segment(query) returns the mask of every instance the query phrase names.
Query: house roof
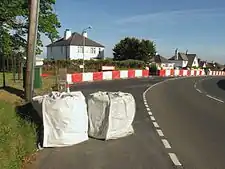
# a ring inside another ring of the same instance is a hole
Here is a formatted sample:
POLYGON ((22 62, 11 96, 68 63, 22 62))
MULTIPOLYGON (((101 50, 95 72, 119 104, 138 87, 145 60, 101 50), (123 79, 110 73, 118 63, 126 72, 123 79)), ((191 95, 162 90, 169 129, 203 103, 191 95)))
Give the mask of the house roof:
POLYGON ((195 58, 197 55, 195 54, 187 54, 188 62, 187 67, 192 67, 193 62, 195 58))
MULTIPOLYGON (((187 61, 188 59, 185 53, 180 53, 179 51, 178 56, 178 60, 182 60, 187 61)), ((176 57, 177 56, 174 56, 169 59, 170 60, 177 60, 176 57)))
POLYGON ((173 63, 164 57, 160 55, 155 55, 157 56, 153 56, 152 59, 150 59, 151 62, 160 63, 173 63))
MULTIPOLYGON (((73 33, 72 33, 71 37, 65 40, 66 39, 62 38, 56 41, 51 44, 47 45, 47 47, 58 46, 83 46, 83 35, 80 34, 76 32, 75 32, 73 33)), ((85 46, 101 47, 105 47, 99 43, 94 41, 90 39, 85 37, 85 46)))
POLYGON ((199 67, 203 67, 205 63, 205 67, 206 65, 206 61, 203 61, 199 60, 199 67))

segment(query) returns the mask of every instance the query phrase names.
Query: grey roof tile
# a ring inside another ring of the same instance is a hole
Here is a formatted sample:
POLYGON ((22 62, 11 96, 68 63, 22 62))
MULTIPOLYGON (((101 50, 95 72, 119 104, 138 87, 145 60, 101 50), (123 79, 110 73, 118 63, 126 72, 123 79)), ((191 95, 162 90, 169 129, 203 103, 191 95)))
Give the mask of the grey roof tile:
MULTIPOLYGON (((74 32, 71 36, 71 37, 66 40, 63 38, 60 39, 56 41, 51 44, 47 45, 47 47, 56 46, 67 46, 71 45, 76 46, 83 46, 83 36, 80 34, 76 32, 74 32)), ((105 47, 99 43, 92 40, 88 38, 85 38, 85 46, 100 47, 105 47)))

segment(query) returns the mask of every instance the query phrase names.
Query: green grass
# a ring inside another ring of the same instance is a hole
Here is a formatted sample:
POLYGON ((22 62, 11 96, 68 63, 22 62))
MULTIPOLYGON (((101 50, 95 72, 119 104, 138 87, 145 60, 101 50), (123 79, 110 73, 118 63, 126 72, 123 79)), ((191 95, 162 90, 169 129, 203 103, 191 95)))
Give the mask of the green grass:
MULTIPOLYGON (((19 117, 15 110, 16 106, 22 106, 25 102, 21 96, 21 92, 23 95, 23 83, 22 79, 14 81, 12 73, 6 73, 6 84, 7 88, 0 88, 0 169, 17 169, 26 168, 29 163, 33 161, 35 157, 36 141, 37 140, 36 135, 36 126, 32 123, 19 117)), ((48 77, 43 79, 43 87, 40 89, 36 89, 34 92, 41 95, 42 94, 50 91, 52 86, 55 84, 55 77, 48 77)), ((0 87, 2 87, 3 81, 2 73, 0 73, 0 87)))
POLYGON ((16 113, 13 105, 12 104, 5 101, 0 101, 0 168, 3 169, 20 169, 22 165, 23 161, 27 155, 29 155, 33 153, 35 149, 36 145, 36 141, 35 126, 26 121, 25 121, 19 117, 16 113))

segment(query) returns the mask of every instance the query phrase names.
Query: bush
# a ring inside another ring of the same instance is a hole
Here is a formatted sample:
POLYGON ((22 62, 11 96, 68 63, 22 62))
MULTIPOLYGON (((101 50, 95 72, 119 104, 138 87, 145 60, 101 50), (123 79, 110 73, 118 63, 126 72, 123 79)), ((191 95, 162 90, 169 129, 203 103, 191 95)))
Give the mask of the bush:
MULTIPOLYGON (((125 69, 144 69, 145 67, 145 63, 144 61, 134 60, 115 61, 113 59, 100 59, 96 60, 85 60, 85 72, 92 72, 101 70, 101 67, 104 66, 116 66, 114 67, 118 70, 125 69)), ((82 72, 82 68, 81 70, 79 66, 84 64, 82 59, 77 59, 79 60, 67 60, 69 61, 63 60, 59 60, 55 62, 56 61, 50 60, 44 60, 44 65, 43 67, 44 71, 53 71, 55 66, 55 65, 59 68, 68 68, 68 72, 72 73, 75 72, 82 72)))

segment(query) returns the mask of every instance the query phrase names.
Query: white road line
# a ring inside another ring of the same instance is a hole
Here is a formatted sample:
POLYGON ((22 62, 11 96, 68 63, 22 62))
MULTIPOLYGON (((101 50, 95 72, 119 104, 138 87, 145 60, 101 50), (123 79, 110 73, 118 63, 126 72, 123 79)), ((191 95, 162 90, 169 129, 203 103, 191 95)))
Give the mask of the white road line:
POLYGON ((150 112, 149 110, 148 113, 151 117, 152 113, 151 110, 150 112))
POLYGON ((154 116, 150 116, 151 120, 154 121, 155 121, 155 120, 154 116))
POLYGON ((164 135, 162 131, 163 130, 158 129, 156 130, 158 134, 160 137, 164 137, 164 135))
POLYGON ((219 102, 223 103, 225 102, 221 100, 207 94, 206 96, 219 102))
MULTIPOLYGON (((147 88, 143 93, 143 97, 144 103, 146 107, 147 111, 150 116, 151 120, 154 121, 153 124, 155 128, 160 128, 158 124, 155 120, 156 119, 152 116, 152 112, 151 112, 146 99, 146 94, 149 90, 158 85, 166 82, 172 80, 187 78, 188 77, 176 77, 178 78, 173 78, 162 81, 155 84, 147 88)), ((178 159, 176 155, 173 153, 169 153, 169 155, 171 159, 175 165, 181 166, 181 164, 178 159)), ((162 139, 163 145, 164 143, 165 148, 171 148, 170 144, 169 143, 166 139, 162 139)), ((164 135, 162 131, 163 130, 157 129, 156 130, 157 132, 160 137, 164 137, 164 135)))
POLYGON ((166 139, 162 139, 162 143, 164 144, 165 148, 170 149, 171 147, 169 143, 166 139))
POLYGON ((194 88, 198 87, 197 86, 197 81, 194 85, 194 88))
POLYGON ((182 166, 182 165, 178 159, 176 155, 177 154, 172 153, 168 153, 171 159, 176 166, 182 166))
POLYGON ((202 93, 202 91, 196 88, 196 90, 200 93, 202 93))
POLYGON ((153 124, 155 128, 159 128, 159 126, 157 122, 153 122, 153 124))

